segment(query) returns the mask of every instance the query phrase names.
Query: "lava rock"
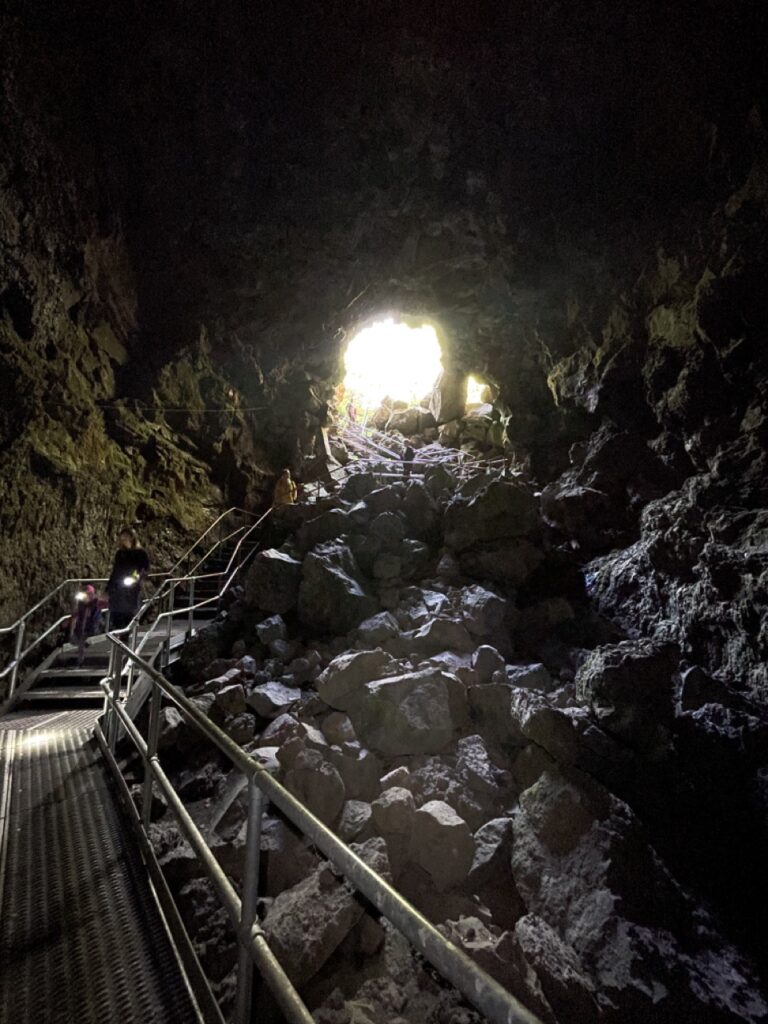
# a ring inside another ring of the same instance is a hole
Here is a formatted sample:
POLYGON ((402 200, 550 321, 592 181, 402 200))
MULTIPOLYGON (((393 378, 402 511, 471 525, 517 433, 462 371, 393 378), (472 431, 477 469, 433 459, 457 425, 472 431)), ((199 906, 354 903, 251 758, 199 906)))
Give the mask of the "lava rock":
POLYGON ((303 567, 303 576, 299 593, 299 616, 305 625, 319 632, 342 635, 354 628, 376 611, 375 601, 365 590, 361 573, 348 546, 339 542, 333 542, 317 547, 306 556, 303 567))
POLYGON ((351 704, 357 702, 359 693, 366 683, 396 673, 398 664, 393 657, 384 651, 377 649, 372 651, 364 651, 345 654, 333 659, 316 680, 317 692, 324 702, 339 710, 347 710, 351 704))
POLYGON ((375 647, 387 640, 398 635, 400 631, 397 621, 389 611, 383 611, 362 622, 355 632, 354 635, 361 645, 368 647, 375 647))
POLYGON ((421 753, 437 753, 447 745, 455 735, 457 724, 452 716, 451 695, 454 685, 461 686, 455 679, 437 669, 429 669, 365 684, 348 710, 358 736, 369 747, 387 757, 421 753))
POLYGON ((599 648, 590 654, 579 669, 576 677, 577 695, 579 699, 589 703, 602 729, 651 756, 661 756, 667 749, 674 712, 674 698, 673 676, 679 661, 679 650, 676 645, 646 639, 625 641, 599 648))
POLYGON ((289 687, 274 681, 254 687, 247 697, 247 703, 260 718, 273 719, 287 712, 302 696, 302 691, 298 688, 289 687))
POLYGON ((287 554, 275 549, 268 549, 258 553, 247 572, 245 583, 246 600, 249 605, 262 611, 283 615, 297 606, 302 569, 301 562, 287 554))
POLYGON ((285 641, 287 637, 287 630, 285 622, 279 614, 265 619, 256 625, 255 630, 260 642, 266 646, 269 646, 278 640, 285 641))
POLYGON ((503 539, 525 536, 535 530, 538 524, 538 508, 536 500, 530 493, 517 485, 500 481, 493 481, 469 500, 455 498, 448 507, 445 516, 445 542, 450 549, 460 551, 485 543, 503 539))
POLYGON ((341 777, 336 769, 318 750, 304 750, 299 752, 291 767, 285 774, 285 786, 305 804, 313 814, 326 824, 330 824, 339 816, 345 801, 345 788, 341 777))
MULTIPOLYGON (((364 907, 350 886, 336 877, 330 865, 324 862, 310 876, 276 897, 264 919, 263 926, 270 947, 294 984, 301 985, 314 977, 352 929, 364 912, 364 907)), ((389 870, 385 844, 381 838, 372 838, 364 844, 351 847, 375 870, 388 878, 389 870)))
POLYGON ((465 880, 472 865, 475 849, 474 840, 467 825, 447 803, 434 799, 415 811, 411 836, 410 856, 412 861, 427 871, 437 889, 443 891, 459 885, 465 880))

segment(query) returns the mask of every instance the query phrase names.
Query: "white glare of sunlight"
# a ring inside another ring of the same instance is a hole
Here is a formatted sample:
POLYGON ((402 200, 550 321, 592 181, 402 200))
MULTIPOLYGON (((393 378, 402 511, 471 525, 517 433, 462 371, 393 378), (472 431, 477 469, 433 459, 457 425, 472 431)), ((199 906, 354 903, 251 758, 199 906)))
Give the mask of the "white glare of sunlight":
POLYGON ((470 375, 467 379, 467 404, 480 404, 483 400, 482 395, 485 385, 474 377, 470 375))
POLYGON ((442 370, 440 345, 434 328, 428 324, 414 327, 389 319, 373 323, 359 332, 350 342, 345 355, 346 375, 344 379, 345 389, 369 407, 377 406, 385 396, 410 403, 418 402, 431 390, 442 370))

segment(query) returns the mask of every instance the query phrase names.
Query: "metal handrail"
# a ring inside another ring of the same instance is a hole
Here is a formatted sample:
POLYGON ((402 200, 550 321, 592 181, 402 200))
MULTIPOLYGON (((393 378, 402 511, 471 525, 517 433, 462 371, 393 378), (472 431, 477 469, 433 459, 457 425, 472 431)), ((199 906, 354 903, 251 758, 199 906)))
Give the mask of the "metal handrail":
POLYGON ((185 551, 168 571, 168 575, 172 575, 192 552, 208 535, 221 522, 228 516, 234 513, 237 513, 256 517, 257 514, 239 507, 233 506, 220 515, 192 545, 185 551))
MULTIPOLYGON (((95 578, 91 576, 78 578, 69 578, 62 581, 35 604, 10 625, 0 627, 0 636, 14 631, 36 611, 55 596, 65 587, 80 584, 100 584, 108 582, 108 578, 95 578)), ((174 573, 188 556, 223 519, 232 514, 237 513, 257 517, 256 513, 234 506, 219 516, 184 553, 170 569, 156 573, 150 573, 148 577, 168 576, 174 573)))
MULTIPOLYGON (((140 620, 152 604, 160 600, 162 596, 161 590, 146 602, 128 625, 110 635, 122 636, 133 635, 136 652, 141 653, 150 638, 157 635, 157 629, 164 620, 168 619, 168 631, 165 642, 170 645, 170 631, 172 618, 177 615, 187 616, 191 624, 194 612, 218 602, 228 590, 242 566, 243 562, 238 562, 233 569, 243 544, 273 511, 271 507, 250 526, 241 528, 243 532, 233 550, 224 569, 215 572, 195 575, 187 574, 167 579, 170 606, 167 610, 159 612, 138 643, 135 643, 135 634, 140 620), (225 577, 224 583, 216 594, 197 603, 192 603, 195 585, 198 581, 215 579, 225 577), (174 606, 177 584, 190 583, 190 604, 179 609, 174 606)), ((237 530, 219 541, 206 554, 201 562, 207 559, 218 547, 241 531, 237 530)), ((130 694, 132 677, 127 665, 124 670, 129 674, 128 696, 130 694)))
MULTIPOLYGON (((0 628, 0 637, 16 631, 16 642, 13 657, 0 673, 0 682, 10 675, 10 685, 6 700, 10 699, 15 691, 19 668, 23 662, 41 643, 70 618, 69 614, 62 615, 32 641, 27 647, 23 649, 26 630, 30 617, 58 595, 64 588, 89 583, 104 584, 108 579, 88 577, 84 578, 71 578, 63 581, 10 626, 0 628)), ((219 548, 239 532, 243 532, 243 537, 250 535, 254 527, 241 526, 224 537, 220 537, 184 577, 172 577, 175 571, 213 529, 233 513, 244 514, 257 518, 257 514, 235 506, 220 515, 168 571, 150 575, 166 577, 153 594, 144 601, 130 624, 121 633, 138 627, 138 623, 152 606, 160 601, 181 580, 193 580, 192 572, 200 566, 219 548)), ((263 516, 257 519, 257 523, 262 521, 263 516)), ((231 558, 226 571, 231 567, 231 558)), ((239 543, 234 552, 239 550, 239 543)))
MULTIPOLYGON (((172 702, 185 720, 198 728, 249 780, 252 797, 257 789, 330 859, 340 873, 378 909, 450 983, 454 985, 493 1024, 541 1024, 540 1020, 461 950, 448 940, 399 893, 344 843, 261 765, 212 722, 199 708, 166 680, 164 676, 113 635, 108 635, 117 655, 115 671, 119 672, 122 659, 127 658, 140 667, 152 681, 152 700, 148 738, 144 754, 146 767, 143 803, 145 829, 148 825, 152 781, 157 781, 167 798, 173 792, 172 805, 177 814, 184 807, 159 765, 157 745, 163 696, 172 702)), ((263 933, 255 920, 247 920, 243 908, 255 907, 253 887, 257 882, 258 872, 245 875, 243 901, 238 908, 221 885, 217 888, 231 918, 238 923, 238 942, 252 953, 253 945, 263 933)), ((108 711, 108 733, 113 744, 119 721, 126 725, 129 720, 117 698, 120 688, 103 683, 108 711)), ((249 815, 245 855, 247 864, 252 865, 259 852, 250 848, 259 834, 249 815)), ((214 867, 199 845, 192 844, 207 870, 214 867)), ((245 1013, 249 1008, 246 999, 238 998, 238 1005, 245 1013)), ((132 722, 128 733, 136 743, 136 729, 132 722)), ((286 999, 295 990, 289 989, 282 991, 286 999)), ((247 1016, 238 1014, 238 1022, 247 1020, 247 1016)), ((291 1022, 305 1018, 289 1017, 291 1022)), ((238 969, 238 987, 242 983, 238 969)))
POLYGON ((107 578, 98 578, 89 577, 85 578, 71 578, 63 580, 51 591, 44 597, 29 609, 12 624, 4 627, 0 627, 0 636, 14 631, 36 611, 40 609, 44 604, 56 595, 59 591, 68 586, 92 583, 107 583, 107 578))

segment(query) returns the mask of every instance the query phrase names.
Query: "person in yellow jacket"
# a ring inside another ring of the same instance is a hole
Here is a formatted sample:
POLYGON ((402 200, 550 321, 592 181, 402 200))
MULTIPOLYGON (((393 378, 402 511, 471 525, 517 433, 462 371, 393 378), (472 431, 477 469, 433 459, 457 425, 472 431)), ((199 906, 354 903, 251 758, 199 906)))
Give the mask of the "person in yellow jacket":
POLYGON ((296 502, 297 494, 297 485, 291 476, 290 469, 286 468, 278 479, 273 492, 273 505, 280 505, 292 504, 296 502))

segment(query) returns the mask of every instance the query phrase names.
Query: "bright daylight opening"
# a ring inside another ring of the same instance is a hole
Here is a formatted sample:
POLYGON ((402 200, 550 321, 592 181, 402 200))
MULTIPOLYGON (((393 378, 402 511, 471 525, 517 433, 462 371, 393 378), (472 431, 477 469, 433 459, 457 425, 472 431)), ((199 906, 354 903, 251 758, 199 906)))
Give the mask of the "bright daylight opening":
POLYGON ((345 357, 344 391, 346 398, 354 401, 363 412, 378 407, 384 398, 416 404, 429 394, 442 370, 441 350, 435 329, 430 323, 413 326, 390 318, 375 322, 364 328, 350 341, 345 357))
POLYGON ((485 385, 474 377, 470 375, 467 379, 467 391, 466 400, 468 405, 482 404, 485 385))

